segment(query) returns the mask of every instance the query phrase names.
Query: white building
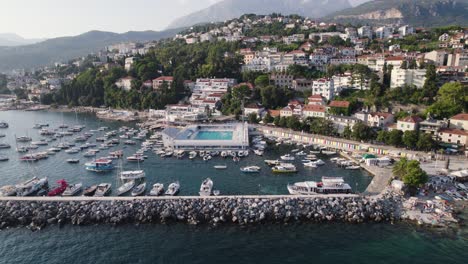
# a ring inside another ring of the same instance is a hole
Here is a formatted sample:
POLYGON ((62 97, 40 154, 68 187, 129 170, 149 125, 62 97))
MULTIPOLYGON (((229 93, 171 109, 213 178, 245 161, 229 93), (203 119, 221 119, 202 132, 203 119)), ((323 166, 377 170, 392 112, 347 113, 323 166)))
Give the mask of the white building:
POLYGON ((234 79, 229 79, 225 78, 223 79, 197 79, 194 88, 193 92, 196 93, 212 93, 227 92, 228 88, 233 86, 237 84, 237 81, 234 79))
POLYGON ((116 86, 121 89, 126 91, 130 91, 132 87, 131 86, 132 82, 134 79, 134 78, 129 76, 119 79, 115 84, 116 86))
POLYGON ((371 27, 369 26, 364 26, 359 28, 358 28, 357 32, 358 32, 359 37, 363 38, 368 37, 366 38, 372 39, 373 37, 373 32, 371 27))
POLYGON ((128 57, 130 58, 126 58, 125 61, 125 70, 128 71, 130 70, 133 64, 136 60, 136 58, 134 57, 128 57))
POLYGON ((317 80, 313 82, 312 91, 312 95, 320 95, 328 100, 332 100, 334 98, 335 92, 334 82, 333 79, 322 78, 317 80))
POLYGON ((418 88, 422 88, 425 82, 426 78, 426 70, 424 69, 393 69, 391 75, 391 82, 390 87, 393 88, 402 87, 406 85, 413 85, 417 87, 418 88))
POLYGON ((403 25, 405 26, 401 26, 398 30, 400 37, 404 37, 408 35, 414 34, 414 28, 408 25, 403 25))
POLYGON ((385 39, 389 38, 392 34, 393 33, 393 29, 389 27, 385 26, 381 27, 380 27, 375 30, 376 38, 381 39, 385 39))

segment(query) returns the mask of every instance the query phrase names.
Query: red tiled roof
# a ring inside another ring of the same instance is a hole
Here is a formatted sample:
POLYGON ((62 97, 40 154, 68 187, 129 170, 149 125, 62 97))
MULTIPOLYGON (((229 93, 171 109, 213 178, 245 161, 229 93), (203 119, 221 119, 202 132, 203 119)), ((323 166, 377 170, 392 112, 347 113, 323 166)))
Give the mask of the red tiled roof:
POLYGON ((418 123, 424 121, 418 116, 410 116, 405 118, 399 121, 402 121, 400 122, 414 123, 418 123))
POLYGON ((308 100, 311 101, 316 101, 321 100, 319 101, 323 100, 323 97, 319 94, 314 94, 316 95, 312 95, 308 97, 308 100))
POLYGON ((318 105, 308 105, 304 107, 304 111, 311 112, 324 112, 322 113, 326 112, 326 108, 324 106, 318 105))
POLYGON ((346 101, 331 101, 329 105, 331 107, 348 108, 350 106, 350 102, 346 101))
POLYGON ((169 82, 167 81, 172 81, 175 79, 171 76, 163 76, 159 77, 153 80, 160 81, 164 81, 169 82))
POLYGON ((373 116, 381 116, 385 118, 387 118, 393 115, 390 113, 376 112, 372 112, 374 113, 369 113, 373 116))
POLYGON ((446 129, 442 129, 438 132, 440 133, 453 134, 457 135, 468 136, 468 132, 463 130, 458 129, 444 128, 446 129))
POLYGON ((271 115, 269 116, 275 117, 280 116, 280 110, 268 110, 268 113, 271 115))
POLYGON ((462 114, 458 114, 454 116, 451 118, 449 119, 456 120, 468 121, 468 114, 460 113, 462 114))

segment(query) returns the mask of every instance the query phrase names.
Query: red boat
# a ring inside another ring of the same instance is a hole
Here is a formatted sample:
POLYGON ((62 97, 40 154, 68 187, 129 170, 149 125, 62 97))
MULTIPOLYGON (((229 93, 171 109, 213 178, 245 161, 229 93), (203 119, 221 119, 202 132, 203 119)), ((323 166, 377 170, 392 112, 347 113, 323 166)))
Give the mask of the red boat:
POLYGON ((68 183, 64 180, 60 180, 56 182, 60 185, 59 186, 55 188, 48 193, 48 196, 56 196, 60 195, 65 191, 68 186, 68 183))

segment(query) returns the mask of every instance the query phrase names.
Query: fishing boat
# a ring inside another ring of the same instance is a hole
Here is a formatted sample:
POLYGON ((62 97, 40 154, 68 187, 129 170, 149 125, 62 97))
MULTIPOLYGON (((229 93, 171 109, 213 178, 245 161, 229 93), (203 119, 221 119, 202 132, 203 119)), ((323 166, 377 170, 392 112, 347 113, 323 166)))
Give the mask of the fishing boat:
POLYGON ((36 177, 33 177, 33 178, 25 182, 19 184, 15 186, 17 189, 17 195, 20 196, 28 196, 33 194, 40 190, 42 188, 46 187, 48 184, 48 180, 46 177, 40 179, 36 177))
POLYGON ((284 155, 280 157, 282 161, 283 160, 287 161, 291 161, 295 160, 295 157, 294 157, 289 154, 285 154, 287 155, 284 155))
POLYGON ((339 177, 322 177, 322 182, 307 181, 305 182, 298 182, 294 184, 288 184, 287 188, 290 194, 295 195, 306 195, 329 194, 347 194, 352 192, 350 185, 344 182, 343 178, 339 177))
POLYGON ((201 195, 199 196, 210 196, 212 195, 213 181, 209 178, 208 178, 204 180, 201 185, 199 194, 201 195))
POLYGON ((136 170, 134 171, 122 171, 119 176, 120 176, 120 179, 124 181, 131 180, 136 180, 141 179, 146 177, 146 175, 144 171, 142 170, 136 170))
POLYGON ((256 173, 260 172, 261 168, 262 167, 254 166, 246 166, 248 167, 244 167, 240 168, 241 172, 246 173, 256 173))
POLYGON ((11 185, 7 185, 0 188, 0 196, 5 197, 11 196, 15 196, 17 192, 17 188, 15 186, 11 185))
POLYGON ((140 196, 144 194, 146 190, 146 183, 141 183, 132 190, 131 194, 133 197, 138 196, 140 196))
POLYGON ((2 129, 10 127, 8 126, 10 125, 6 122, 2 121, 0 123, 0 128, 2 129))
POLYGON ((153 196, 159 196, 163 194, 164 192, 164 185, 160 183, 155 183, 157 184, 154 184, 150 192, 150 195, 153 196))
POLYGON ((282 163, 282 164, 275 166, 272 168, 272 172, 275 173, 296 173, 297 171, 297 169, 295 165, 288 163, 282 163))
POLYGON ((227 169, 227 166, 225 165, 215 165, 214 168, 218 170, 223 170, 227 169))
POLYGON ((66 162, 72 164, 76 164, 80 162, 80 160, 78 159, 67 159, 66 162))
POLYGON ((94 194, 95 197, 103 197, 109 194, 111 190, 111 186, 113 186, 109 183, 102 183, 97 186, 97 187, 94 194))
POLYGON ((173 196, 177 195, 180 189, 180 184, 177 180, 177 182, 171 183, 168 187, 168 188, 165 193, 165 195, 173 196))
POLYGON ((86 187, 83 192, 83 196, 92 196, 94 195, 96 191, 98 186, 96 185, 91 185, 93 186, 86 187))
POLYGON ((108 159, 98 159, 96 160, 91 162, 85 163, 85 167, 87 171, 101 172, 110 171, 114 169, 116 167, 112 164, 112 160, 108 159))
POLYGON ((281 163, 281 161, 277 160, 264 160, 265 163, 269 166, 273 166, 280 165, 281 163))
POLYGON ((135 186, 136 182, 133 180, 132 180, 125 183, 118 188, 117 191, 116 195, 119 196, 123 195, 123 194, 127 193, 132 190, 135 186))
POLYGON ((83 184, 81 183, 76 183, 78 184, 73 184, 69 185, 66 189, 62 194, 62 196, 74 196, 78 194, 82 189, 83 184))
POLYGON ((47 196, 56 196, 60 195, 67 189, 68 185, 68 184, 64 179, 57 181, 58 186, 50 191, 48 192, 47 196))

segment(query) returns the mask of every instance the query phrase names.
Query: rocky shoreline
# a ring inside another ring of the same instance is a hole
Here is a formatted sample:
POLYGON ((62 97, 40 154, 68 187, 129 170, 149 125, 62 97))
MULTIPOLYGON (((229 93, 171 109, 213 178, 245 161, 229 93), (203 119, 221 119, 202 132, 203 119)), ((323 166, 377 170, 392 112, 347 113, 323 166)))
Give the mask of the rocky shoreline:
POLYGON ((55 224, 60 226, 65 224, 80 225, 109 224, 113 225, 130 224, 157 224, 174 222, 185 223, 194 225, 203 224, 214 225, 232 223, 230 224, 248 225, 262 223, 295 223, 340 222, 353 223, 376 222, 393 222, 401 219, 400 212, 401 199, 399 196, 388 195, 377 198, 373 198, 361 196, 353 197, 322 197, 255 198, 224 197, 217 199, 167 199, 154 200, 146 199, 124 200, 63 201, 18 201, 12 200, 0 202, 0 229, 12 227, 25 227, 36 230, 55 224))

